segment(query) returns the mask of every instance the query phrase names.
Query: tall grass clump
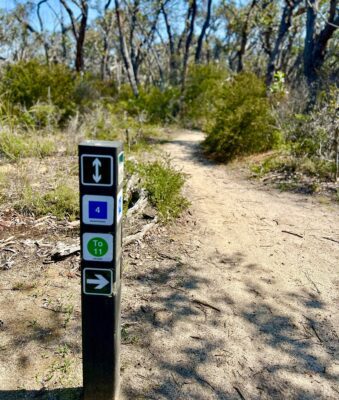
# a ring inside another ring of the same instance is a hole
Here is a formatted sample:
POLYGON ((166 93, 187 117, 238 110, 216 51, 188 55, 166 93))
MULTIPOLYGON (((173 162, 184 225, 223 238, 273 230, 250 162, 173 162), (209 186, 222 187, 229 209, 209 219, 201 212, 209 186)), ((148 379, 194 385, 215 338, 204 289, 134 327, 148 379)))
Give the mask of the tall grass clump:
POLYGON ((47 215, 51 215, 55 216, 59 219, 63 219, 74 220, 79 217, 78 192, 72 188, 66 185, 60 184, 50 191, 42 195, 33 189, 30 185, 26 185, 24 188, 20 198, 14 205, 15 210, 27 215, 32 215, 36 217, 47 215))
POLYGON ((204 146, 207 152, 218 161, 227 162, 237 157, 261 152, 269 150, 280 142, 280 133, 275 127, 275 122, 271 112, 269 101, 266 94, 266 88, 263 82, 253 74, 249 73, 242 73, 225 82, 222 88, 220 98, 217 103, 215 111, 212 115, 211 121, 207 129, 208 134, 204 142, 204 146))
POLYGON ((34 135, 28 134, 20 134, 4 130, 0 132, 0 157, 7 159, 10 161, 16 161, 22 158, 31 157, 35 157, 42 158, 50 156, 57 152, 56 143, 51 139, 47 137, 39 137, 34 135))
POLYGON ((189 204, 186 198, 182 194, 182 189, 185 182, 185 177, 181 172, 174 169, 168 160, 164 161, 157 161, 147 164, 143 164, 141 168, 141 173, 143 180, 143 184, 149 195, 150 202, 155 206, 163 220, 166 221, 178 217, 183 210, 187 208, 189 204))

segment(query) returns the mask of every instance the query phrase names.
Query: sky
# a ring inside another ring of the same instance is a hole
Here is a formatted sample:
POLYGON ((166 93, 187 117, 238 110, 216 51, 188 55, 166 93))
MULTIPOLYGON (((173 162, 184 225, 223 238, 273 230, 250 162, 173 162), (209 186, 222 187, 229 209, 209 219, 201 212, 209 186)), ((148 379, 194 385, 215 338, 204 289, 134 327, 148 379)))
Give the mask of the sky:
MULTIPOLYGON (((52 8, 54 9, 56 13, 60 13, 61 6, 59 0, 49 0, 48 3, 43 4, 41 8, 41 14, 43 17, 46 29, 52 31, 54 30, 55 25, 57 25, 55 14, 53 13, 52 8)), ((0 9, 6 12, 9 12, 14 9, 16 5, 21 4, 26 4, 29 2, 25 0, 0 0, 0 9)), ((91 21, 97 14, 96 10, 90 9, 89 14, 89 20, 91 21)), ((31 23, 37 27, 38 22, 37 18, 33 16, 31 23)), ((39 0, 31 0, 31 2, 37 4, 39 0)), ((72 8, 75 10, 75 15, 77 15, 77 8, 73 6, 72 8)), ((65 21, 67 21, 66 13, 64 12, 65 17, 65 21)), ((103 0, 99 0, 99 3, 103 3, 103 0)))

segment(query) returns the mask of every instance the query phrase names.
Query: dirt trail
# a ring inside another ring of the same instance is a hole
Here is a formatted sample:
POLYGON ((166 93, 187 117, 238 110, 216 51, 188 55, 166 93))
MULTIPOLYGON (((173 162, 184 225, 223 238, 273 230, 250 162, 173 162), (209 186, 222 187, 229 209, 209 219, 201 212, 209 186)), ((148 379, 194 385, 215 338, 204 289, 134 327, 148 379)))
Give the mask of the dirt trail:
MULTIPOLYGON (((339 206, 319 204, 313 198, 277 192, 245 179, 239 169, 213 164, 199 155, 199 143, 203 137, 200 133, 183 131, 162 148, 173 157, 174 164, 188 175, 186 195, 191 202, 190 210, 170 226, 157 225, 141 242, 135 242, 124 248, 123 267, 121 400, 254 400, 259 399, 326 400, 339 398, 339 348, 338 343, 339 321, 338 309, 339 291, 339 206)), ((10 210, 3 210, 0 251, 0 400, 79 400, 82 386, 79 255, 51 263, 50 253, 59 244, 77 245, 79 239, 77 230, 72 224, 50 218, 45 222, 21 216, 10 210), (15 225, 6 228, 6 221, 15 225)), ((135 220, 129 228, 137 229, 135 220)), ((130 233, 126 224, 125 235, 130 233)), ((139 222, 146 223, 141 215, 139 222)))
MULTIPOLYGON (((189 175, 186 193, 192 204, 190 209, 195 223, 183 225, 171 233, 175 245, 170 253, 175 260, 175 251, 180 252, 180 262, 160 271, 156 267, 141 276, 140 298, 145 300, 144 315, 153 315, 150 329, 144 331, 147 338, 145 349, 138 352, 140 374, 138 383, 133 370, 126 367, 123 386, 126 398, 155 399, 202 399, 339 399, 339 365, 338 330, 339 243, 328 239, 339 240, 339 218, 337 205, 322 205, 307 197, 268 190, 240 177, 228 167, 215 165, 200 157, 198 144, 203 138, 202 134, 183 130, 175 140, 165 146, 175 165, 189 175), (150 291, 149 298, 145 292, 146 282, 150 291)), ((123 358, 134 357, 125 350, 123 358)), ((126 299, 131 289, 127 287, 126 299)))

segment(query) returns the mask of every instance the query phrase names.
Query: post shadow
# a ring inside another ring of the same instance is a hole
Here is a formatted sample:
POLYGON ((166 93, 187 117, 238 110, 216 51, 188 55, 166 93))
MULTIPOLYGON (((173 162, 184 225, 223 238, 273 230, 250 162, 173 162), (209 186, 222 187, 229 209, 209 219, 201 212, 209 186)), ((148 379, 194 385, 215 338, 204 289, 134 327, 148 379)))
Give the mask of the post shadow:
POLYGON ((29 400, 33 399, 42 400, 81 400, 83 396, 82 397, 83 387, 77 387, 75 388, 52 389, 30 390, 0 390, 0 400, 29 400))

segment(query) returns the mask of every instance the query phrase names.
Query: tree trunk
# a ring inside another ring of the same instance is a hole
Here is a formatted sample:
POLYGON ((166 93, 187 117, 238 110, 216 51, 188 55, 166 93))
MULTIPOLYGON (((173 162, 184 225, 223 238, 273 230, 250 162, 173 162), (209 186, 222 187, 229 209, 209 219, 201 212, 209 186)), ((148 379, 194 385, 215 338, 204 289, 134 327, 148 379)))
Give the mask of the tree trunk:
POLYGON ((339 22, 339 16, 337 10, 338 0, 330 0, 329 15, 324 27, 319 34, 316 34, 316 28, 315 24, 317 15, 316 12, 318 5, 318 0, 306 0, 307 13, 306 28, 306 33, 304 51, 304 74, 310 87, 316 89, 316 85, 319 75, 320 70, 325 60, 326 52, 329 41, 333 35, 334 31, 338 28, 339 22))
POLYGON ((163 13, 168 39, 169 53, 169 80, 172 85, 175 85, 177 82, 177 64, 174 40, 171 27, 169 20, 168 15, 165 9, 164 5, 162 5, 161 9, 162 15, 163 13))
POLYGON ((208 28, 210 24, 211 15, 212 1, 213 0, 208 0, 206 17, 200 34, 198 39, 196 51, 195 56, 195 63, 199 63, 201 59, 202 48, 205 35, 208 28))
POLYGON ((282 46, 285 38, 292 24, 292 20, 293 12, 297 6, 301 3, 302 0, 297 0, 293 1, 286 1, 285 7, 284 7, 280 23, 278 35, 273 50, 270 55, 268 64, 267 69, 266 78, 266 82, 267 86, 270 86, 273 80, 273 77, 276 70, 277 65, 276 64, 282 50, 282 46))
POLYGON ((182 72, 181 89, 181 93, 183 94, 185 90, 186 80, 187 70, 189 57, 189 53, 193 36, 194 32, 194 28, 196 15, 197 11, 197 4, 196 0, 192 0, 191 6, 191 12, 189 12, 190 17, 189 27, 187 37, 185 43, 185 49, 183 57, 183 68, 182 72))
POLYGON ((77 72, 82 72, 84 68, 84 62, 83 51, 86 33, 87 26, 88 12, 88 6, 86 2, 83 2, 83 10, 81 18, 79 30, 76 45, 76 55, 75 68, 77 72))
POLYGON ((253 0, 246 16, 246 18, 242 28, 241 35, 241 39, 240 48, 237 54, 238 59, 237 72, 239 72, 243 71, 243 57, 245 53, 248 37, 248 29, 250 17, 253 10, 256 5, 257 1, 258 0, 253 0))
POLYGON ((76 42, 75 67, 77 72, 81 72, 84 68, 84 64, 83 51, 86 33, 87 28, 88 12, 89 8, 88 4, 88 0, 81 0, 78 2, 72 1, 80 10, 80 24, 77 30, 77 21, 74 14, 73 9, 68 5, 67 0, 59 0, 68 14, 71 24, 73 35, 76 42))
POLYGON ((134 74, 134 70, 128 50, 124 33, 122 27, 119 1, 115 0, 115 8, 119 37, 120 50, 122 58, 129 82, 131 86, 134 96, 137 97, 139 96, 139 92, 137 82, 134 74))

